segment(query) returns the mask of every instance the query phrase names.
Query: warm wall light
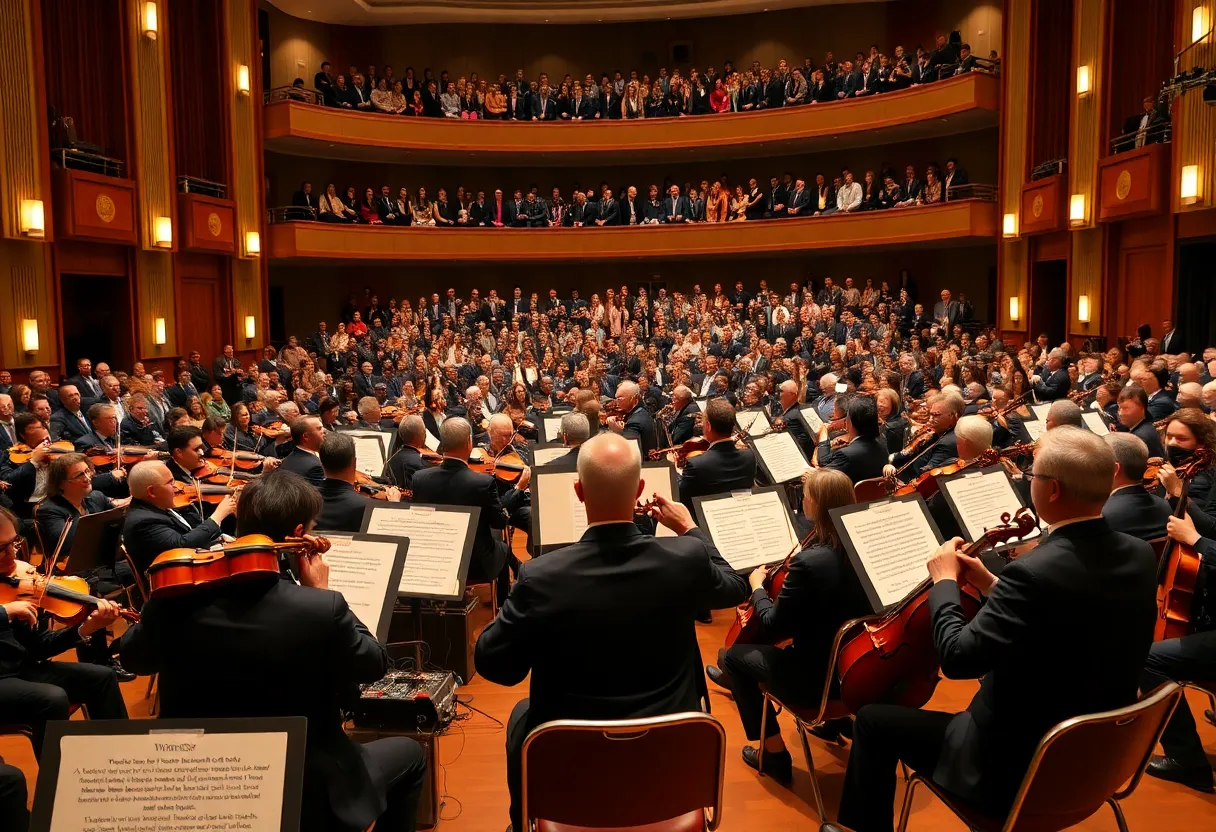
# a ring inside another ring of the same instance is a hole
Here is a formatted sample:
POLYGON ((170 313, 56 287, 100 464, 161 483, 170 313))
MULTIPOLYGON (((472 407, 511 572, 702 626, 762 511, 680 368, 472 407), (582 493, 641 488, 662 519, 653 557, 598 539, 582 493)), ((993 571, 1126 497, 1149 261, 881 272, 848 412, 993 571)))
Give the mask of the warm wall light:
POLYGON ((256 256, 260 254, 260 234, 255 231, 250 231, 245 233, 245 252, 247 256, 256 256))
POLYGON ((153 237, 153 245, 164 248, 171 248, 172 244, 172 218, 163 216, 154 218, 153 237))
POLYGON ((1006 238, 1012 238, 1016 237, 1018 233, 1017 214, 1013 213, 1007 213, 1003 215, 1003 236, 1006 238))
POLYGON ((1210 27, 1210 21, 1206 5, 1201 4, 1193 10, 1192 19, 1192 42, 1197 42, 1202 40, 1208 35, 1210 27))
POLYGON ((32 199, 25 199, 21 201, 20 210, 19 229, 21 233, 27 236, 40 238, 45 236, 45 225, 44 206, 42 200, 32 199))
POLYGON ((238 93, 242 95, 248 95, 251 89, 250 70, 248 66, 243 64, 238 67, 236 84, 238 93))
POLYGON ((1012 322, 1016 322, 1020 320, 1020 307, 1019 298, 1016 296, 1011 296, 1008 301, 1009 305, 1009 317, 1012 322))
POLYGON ((149 0, 143 4, 142 27, 143 34, 150 39, 155 40, 158 33, 158 14, 157 3, 153 0, 149 0))
POLYGON ((1084 194, 1072 194, 1070 201, 1070 208, 1069 215, 1070 223, 1075 224, 1083 224, 1086 220, 1086 199, 1084 194))
POLYGON ((245 338, 248 340, 252 340, 256 334, 256 324, 255 317, 251 315, 246 315, 244 321, 245 338))
POLYGON ((1077 73, 1077 94, 1081 96, 1087 95, 1091 90, 1090 67, 1087 65, 1078 66, 1077 73))
POLYGON ((22 345, 24 353, 35 353, 39 351, 39 338, 38 323, 36 319, 22 319, 21 324, 22 345))
POLYGON ((167 339, 166 334, 166 322, 164 317, 156 317, 154 320, 154 343, 159 346, 165 345, 167 339))
POLYGON ((1183 202, 1187 204, 1191 204, 1198 200, 1199 181, 1198 165, 1187 165, 1182 167, 1181 172, 1180 195, 1183 202))
POLYGON ((1084 323, 1090 323, 1090 300, 1089 296, 1084 294, 1079 296, 1078 303, 1078 321, 1084 323))

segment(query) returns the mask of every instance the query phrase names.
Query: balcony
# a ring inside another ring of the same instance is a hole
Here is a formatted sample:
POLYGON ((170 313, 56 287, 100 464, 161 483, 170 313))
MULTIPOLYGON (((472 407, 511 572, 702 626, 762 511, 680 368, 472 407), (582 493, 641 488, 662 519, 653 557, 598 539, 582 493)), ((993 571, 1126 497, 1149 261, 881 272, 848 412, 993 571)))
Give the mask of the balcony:
POLYGON ((734 158, 744 155, 763 157, 832 151, 839 148, 886 145, 997 127, 999 120, 1000 79, 982 72, 973 73, 894 93, 830 103, 756 112, 659 119, 532 123, 428 119, 352 112, 299 101, 275 101, 264 106, 265 149, 282 154, 393 164, 475 164, 489 166, 604 164, 607 156, 629 164, 734 158))
POLYGON ((697 224, 633 227, 536 229, 486 228, 466 229, 337 225, 317 222, 282 222, 269 226, 265 251, 275 262, 321 264, 353 261, 404 262, 424 264, 463 262, 585 262, 600 258, 641 261, 734 255, 759 256, 821 251, 929 247, 964 247, 994 243, 1001 225, 994 200, 966 199, 926 207, 867 212, 817 218, 747 222, 744 234, 737 224, 697 224))

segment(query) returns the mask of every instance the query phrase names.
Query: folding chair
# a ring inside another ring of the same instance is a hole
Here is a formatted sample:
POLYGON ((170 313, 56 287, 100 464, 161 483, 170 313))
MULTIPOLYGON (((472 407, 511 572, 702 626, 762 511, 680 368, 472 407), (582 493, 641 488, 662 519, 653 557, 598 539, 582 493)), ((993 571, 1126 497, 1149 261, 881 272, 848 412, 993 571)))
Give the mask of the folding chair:
POLYGON ((522 813, 528 832, 583 832, 594 829, 638 828, 635 832, 713 832, 721 822, 726 739, 722 725, 713 716, 692 712, 649 718, 615 721, 560 720, 544 724, 531 731, 522 748, 522 813))
POLYGON ((1076 825, 1097 811, 1104 803, 1110 806, 1120 832, 1129 831, 1119 802, 1134 792, 1166 725, 1183 694, 1181 686, 1167 682, 1133 705, 1121 709, 1075 717, 1054 726, 1039 743, 1007 817, 992 816, 964 803, 919 773, 913 775, 905 792, 898 830, 907 830, 916 785, 924 784, 969 828, 983 832, 1055 832, 1076 825))

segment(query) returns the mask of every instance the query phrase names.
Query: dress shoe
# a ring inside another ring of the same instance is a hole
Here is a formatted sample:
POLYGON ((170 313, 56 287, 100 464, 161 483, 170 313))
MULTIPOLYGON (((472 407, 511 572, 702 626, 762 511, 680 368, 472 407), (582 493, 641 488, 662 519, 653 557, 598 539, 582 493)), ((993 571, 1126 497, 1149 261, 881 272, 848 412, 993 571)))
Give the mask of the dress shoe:
POLYGON ((1204 710, 1204 716, 1207 721, 1212 725, 1216 726, 1216 712, 1211 709, 1204 710))
POLYGON ((821 825, 819 832, 851 832, 851 830, 837 824, 831 823, 825 823, 821 825))
POLYGON ((1187 765, 1171 757, 1154 755, 1147 766, 1146 773, 1157 778, 1179 783, 1195 790, 1207 793, 1213 793, 1213 773, 1211 767, 1205 762, 1201 764, 1187 765))
MULTIPOLYGON (((792 757, 788 749, 781 752, 765 752, 762 773, 781 783, 789 783, 792 779, 792 757)), ((743 746, 742 751, 742 758, 746 765, 760 771, 758 748, 754 746, 743 746)))
POLYGON ((843 746, 847 738, 851 740, 853 724, 850 718, 845 717, 826 721, 809 729, 809 733, 826 742, 833 743, 843 746))
POLYGON ((731 691, 731 676, 716 665, 707 665, 705 669, 707 676, 712 683, 728 691, 731 691))
POLYGON ((108 664, 113 668, 120 683, 132 681, 138 678, 136 674, 125 669, 121 664, 117 658, 112 658, 108 664))
POLYGON ((700 624, 712 624, 712 613, 708 611, 697 612, 696 622, 700 624))

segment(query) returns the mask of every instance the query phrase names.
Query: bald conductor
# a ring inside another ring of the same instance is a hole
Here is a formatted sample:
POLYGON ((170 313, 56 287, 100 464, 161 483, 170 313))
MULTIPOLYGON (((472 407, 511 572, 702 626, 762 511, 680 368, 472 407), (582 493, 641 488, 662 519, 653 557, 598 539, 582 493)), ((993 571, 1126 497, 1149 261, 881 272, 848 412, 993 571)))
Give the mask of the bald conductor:
POLYGON ((635 503, 652 492, 641 478, 640 459, 626 438, 603 432, 580 446, 575 493, 585 506, 588 526, 580 541, 561 550, 560 557, 544 557, 525 563, 497 619, 484 630, 477 642, 475 660, 479 674, 503 686, 519 684, 531 673, 530 695, 515 706, 507 728, 507 765, 513 829, 524 830, 520 798, 520 750, 531 728, 553 719, 622 719, 697 710, 707 690, 696 638, 695 619, 698 608, 726 609, 743 602, 749 593, 746 579, 734 573, 682 505, 660 498, 651 515, 679 537, 659 539, 642 533, 633 522, 635 503))

